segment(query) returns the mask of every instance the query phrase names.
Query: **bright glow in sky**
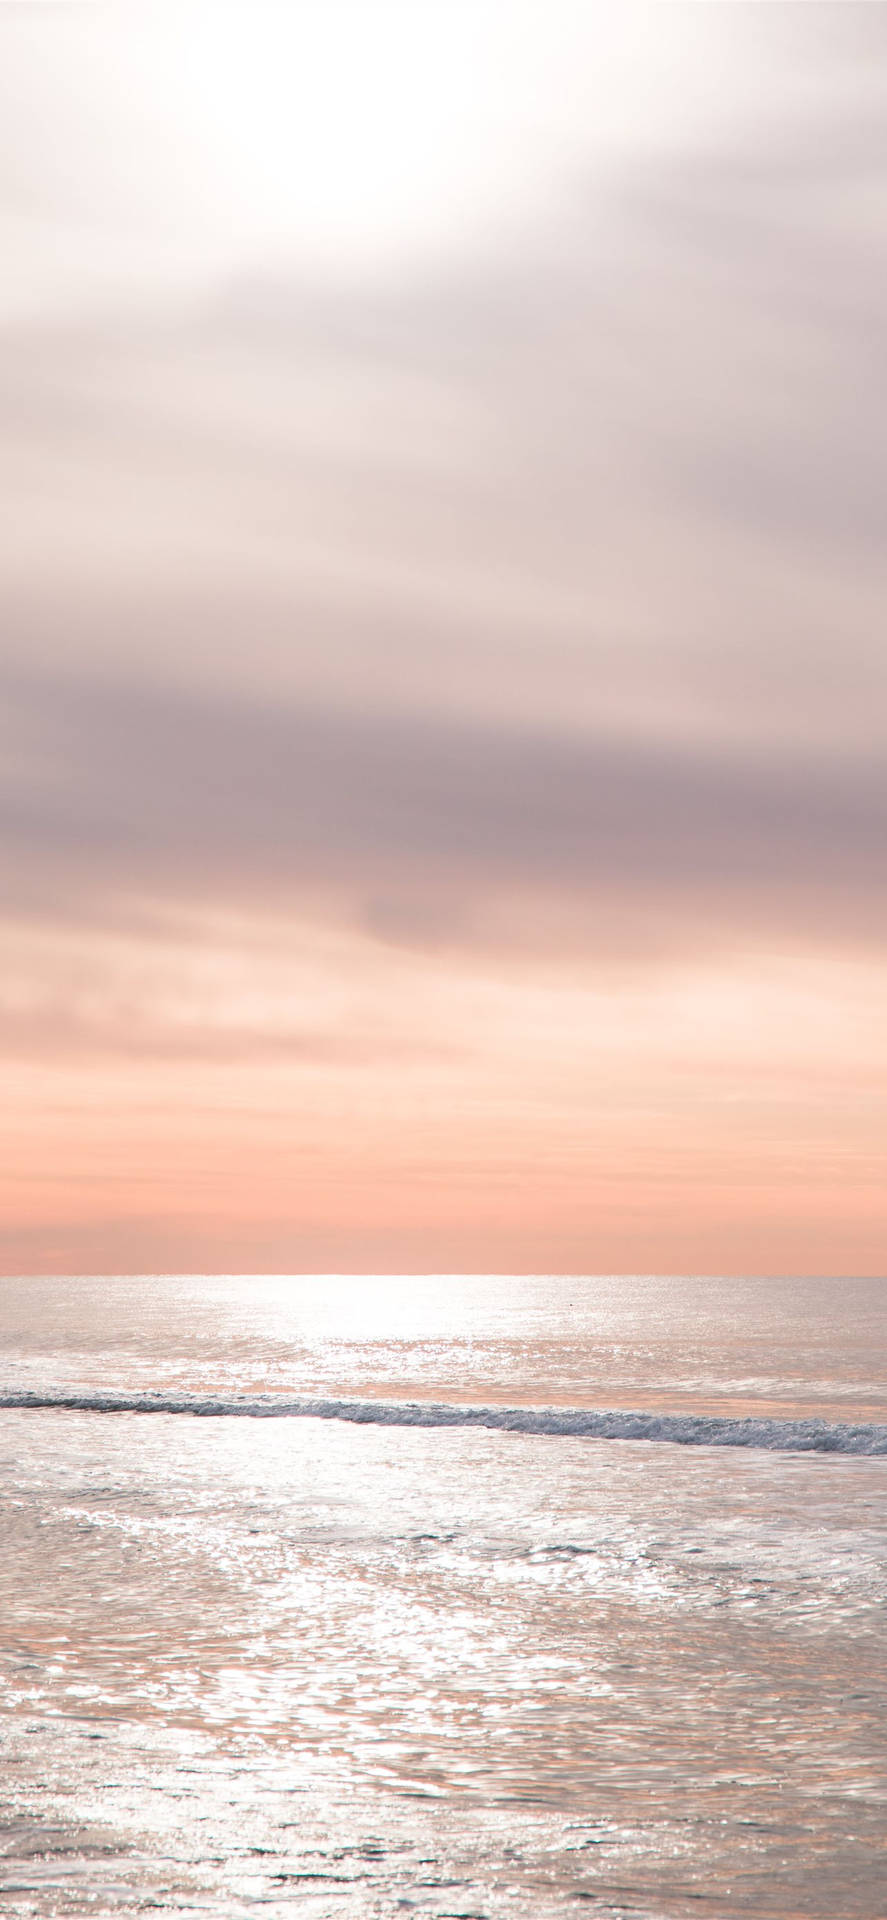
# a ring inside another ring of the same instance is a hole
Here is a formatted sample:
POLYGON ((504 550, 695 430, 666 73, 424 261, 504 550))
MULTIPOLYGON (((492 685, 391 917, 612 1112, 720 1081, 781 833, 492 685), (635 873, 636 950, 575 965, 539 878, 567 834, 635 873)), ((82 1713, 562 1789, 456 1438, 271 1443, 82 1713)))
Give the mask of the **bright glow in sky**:
POLYGON ((9 110, 24 126, 34 113, 58 128, 49 150, 33 156, 38 173, 68 200, 82 226, 61 250, 88 268, 104 226, 106 274, 116 245, 124 283, 143 298, 146 280, 205 272, 212 263, 298 259, 338 271, 375 270, 500 238, 529 209, 548 210, 565 182, 584 182, 621 160, 699 137, 734 104, 723 84, 731 59, 731 33, 649 3, 614 7, 570 0, 542 10, 533 0, 309 0, 159 0, 159 5, 79 9, 4 22, 16 92, 9 110), (131 245, 134 218, 143 238, 141 256, 131 245))
POLYGON ((208 191, 244 238, 263 245, 297 248, 336 259, 353 252, 364 259, 437 246, 500 220, 562 172, 587 167, 590 158, 638 148, 662 135, 678 114, 685 128, 697 118, 704 95, 701 70, 680 59, 680 34, 659 9, 569 4, 546 13, 526 0, 394 0, 260 1, 249 6, 216 0, 212 4, 186 5, 152 21, 139 53, 146 98, 162 99, 205 161, 208 191))

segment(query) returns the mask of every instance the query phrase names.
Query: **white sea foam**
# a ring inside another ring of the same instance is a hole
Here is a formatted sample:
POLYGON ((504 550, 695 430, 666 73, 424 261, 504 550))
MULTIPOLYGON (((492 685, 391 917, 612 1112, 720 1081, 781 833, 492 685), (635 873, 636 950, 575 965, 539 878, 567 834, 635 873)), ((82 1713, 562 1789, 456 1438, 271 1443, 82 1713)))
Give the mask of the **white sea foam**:
POLYGON ((183 1414, 199 1417, 314 1418, 375 1425, 423 1427, 477 1427, 525 1434, 666 1442, 671 1444, 749 1447, 777 1451, 876 1455, 887 1454, 887 1425, 834 1423, 815 1419, 785 1420, 566 1408, 544 1408, 317 1398, 184 1396, 158 1393, 46 1392, 26 1390, 0 1392, 0 1408, 63 1410, 104 1413, 183 1414))

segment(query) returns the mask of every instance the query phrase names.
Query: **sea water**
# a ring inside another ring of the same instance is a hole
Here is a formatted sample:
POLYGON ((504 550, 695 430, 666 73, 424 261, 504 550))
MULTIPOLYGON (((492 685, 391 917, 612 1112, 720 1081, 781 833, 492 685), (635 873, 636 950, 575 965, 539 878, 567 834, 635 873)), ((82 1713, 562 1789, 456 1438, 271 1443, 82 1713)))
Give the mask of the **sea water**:
POLYGON ((887 1286, 877 1281, 324 1276, 0 1281, 0 1846, 0 1903, 13 1915, 168 1913, 328 1916, 551 1916, 580 1908, 603 1917, 882 1920, 885 1894, 885 1532, 887 1528, 887 1286))

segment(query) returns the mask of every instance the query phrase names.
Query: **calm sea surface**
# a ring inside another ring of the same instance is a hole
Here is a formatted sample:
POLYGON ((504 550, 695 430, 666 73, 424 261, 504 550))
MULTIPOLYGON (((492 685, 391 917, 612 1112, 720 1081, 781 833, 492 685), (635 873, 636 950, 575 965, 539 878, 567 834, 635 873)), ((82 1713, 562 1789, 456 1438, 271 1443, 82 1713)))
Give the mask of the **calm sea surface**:
POLYGON ((884 1602, 887 1517, 887 1283, 626 1278, 186 1278, 0 1281, 0 1905, 14 1915, 169 1913, 340 1916, 554 1916, 575 1910, 634 1919, 884 1920, 887 1801, 884 1602))

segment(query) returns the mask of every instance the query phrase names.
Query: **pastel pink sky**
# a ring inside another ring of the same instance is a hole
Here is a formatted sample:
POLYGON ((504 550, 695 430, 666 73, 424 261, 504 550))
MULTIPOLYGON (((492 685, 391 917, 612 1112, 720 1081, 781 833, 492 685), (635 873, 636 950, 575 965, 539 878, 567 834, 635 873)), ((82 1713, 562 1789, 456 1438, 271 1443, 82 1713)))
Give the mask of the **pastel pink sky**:
POLYGON ((450 1270, 882 1272, 887 1224, 887 651, 884 640, 887 437, 881 403, 887 211, 887 13, 869 6, 530 5, 519 0, 305 0, 0 9, 0 455, 8 507, 0 528, 0 1272, 450 1270))

